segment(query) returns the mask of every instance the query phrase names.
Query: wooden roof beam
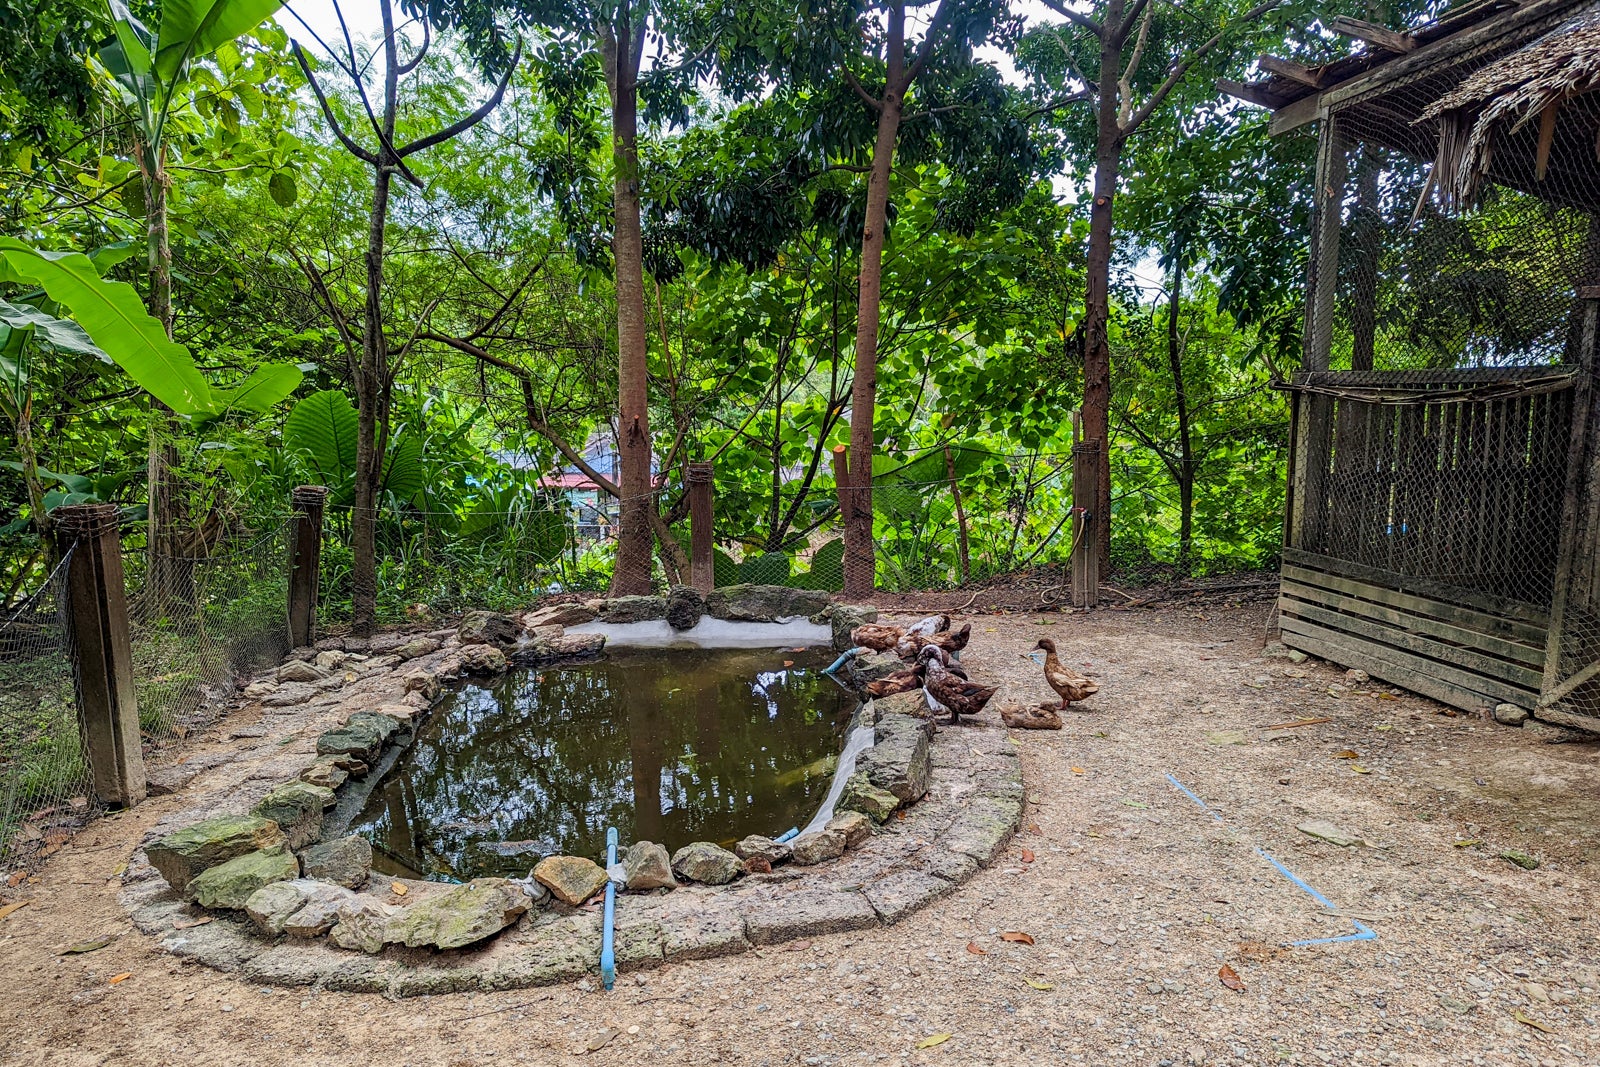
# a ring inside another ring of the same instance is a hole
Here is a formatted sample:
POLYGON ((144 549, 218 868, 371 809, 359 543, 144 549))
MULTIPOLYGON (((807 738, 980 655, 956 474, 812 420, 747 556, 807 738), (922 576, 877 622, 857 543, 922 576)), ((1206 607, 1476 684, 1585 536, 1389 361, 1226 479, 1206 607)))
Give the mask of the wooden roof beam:
POLYGON ((1323 87, 1323 68, 1314 69, 1297 62, 1269 55, 1260 55, 1255 63, 1262 70, 1308 87, 1319 89, 1323 87))
POLYGON ((1289 101, 1267 90, 1265 82, 1248 83, 1225 79, 1217 79, 1215 83, 1217 90, 1252 104, 1274 110, 1282 107, 1289 101))
POLYGON ((1334 33, 1362 41, 1369 45, 1397 55, 1404 55, 1416 49, 1417 43, 1410 35, 1381 26, 1345 16, 1336 16, 1328 26, 1334 33))

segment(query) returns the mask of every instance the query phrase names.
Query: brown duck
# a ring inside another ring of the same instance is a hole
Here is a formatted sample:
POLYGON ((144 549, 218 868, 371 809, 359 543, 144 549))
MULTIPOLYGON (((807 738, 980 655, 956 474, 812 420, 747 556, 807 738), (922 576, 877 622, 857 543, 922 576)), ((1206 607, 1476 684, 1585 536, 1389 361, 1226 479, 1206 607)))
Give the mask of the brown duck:
MULTIPOLYGON (((898 671, 867 684, 866 693, 875 699, 889 696, 922 688, 924 684, 924 666, 919 662, 916 666, 898 671)), ((957 665, 947 665, 946 670, 962 679, 968 678, 965 671, 957 665)))
POLYGON ((944 712, 949 714, 951 724, 958 724, 962 715, 975 715, 980 713, 997 691, 997 687, 980 686, 956 674, 947 667, 947 652, 935 645, 929 645, 920 652, 919 660, 924 670, 924 694, 929 709, 936 713, 944 712))
POLYGON ((925 617, 904 628, 904 633, 910 635, 928 636, 946 631, 951 627, 950 615, 942 614, 925 617))
POLYGON ((1046 681, 1061 698, 1061 709, 1067 709, 1075 701, 1081 701, 1098 692, 1099 686, 1097 682, 1065 665, 1060 661, 1055 644, 1050 638, 1039 639, 1035 651, 1042 650, 1046 654, 1043 666, 1046 681))
POLYGON ((1006 726, 1021 729, 1040 729, 1057 730, 1062 729, 1063 722, 1058 712, 1047 705, 1013 706, 999 708, 1000 717, 1006 726))
POLYGON ((914 634, 907 632, 896 645, 896 652, 903 659, 910 661, 917 658, 924 647, 935 646, 957 657, 969 642, 971 633, 971 624, 967 623, 958 631, 944 631, 931 634, 914 634))
POLYGON ((894 649, 903 636, 904 631, 900 628, 891 626, 874 624, 867 624, 856 627, 851 633, 851 640, 857 646, 879 651, 888 651, 894 649))

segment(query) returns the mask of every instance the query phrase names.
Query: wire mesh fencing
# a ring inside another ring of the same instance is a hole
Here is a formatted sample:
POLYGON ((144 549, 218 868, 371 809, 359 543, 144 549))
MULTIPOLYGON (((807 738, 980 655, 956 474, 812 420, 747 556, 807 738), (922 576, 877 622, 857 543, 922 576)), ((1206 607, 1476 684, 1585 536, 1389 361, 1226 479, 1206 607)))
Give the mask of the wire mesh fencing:
POLYGON ((200 556, 151 551, 142 525, 128 527, 123 540, 135 682, 141 730, 150 740, 179 737, 214 719, 237 680, 281 659, 289 649, 287 611, 289 571, 289 522, 273 519, 259 532, 239 532, 200 556))
POLYGON ((53 568, 38 589, 0 621, 0 869, 29 869, 54 851, 100 808, 94 798, 79 725, 71 633, 64 616, 66 608, 65 580, 71 552, 53 568))

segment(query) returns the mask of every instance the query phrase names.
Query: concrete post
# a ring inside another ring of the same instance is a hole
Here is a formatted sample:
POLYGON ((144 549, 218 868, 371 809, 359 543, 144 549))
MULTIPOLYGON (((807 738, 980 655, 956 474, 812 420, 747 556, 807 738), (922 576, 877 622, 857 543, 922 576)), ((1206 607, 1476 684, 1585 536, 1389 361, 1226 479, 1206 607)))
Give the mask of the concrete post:
POLYGON ((712 463, 704 462, 687 464, 687 480, 691 526, 691 584, 703 593, 710 593, 715 586, 713 507, 712 493, 714 468, 712 463))

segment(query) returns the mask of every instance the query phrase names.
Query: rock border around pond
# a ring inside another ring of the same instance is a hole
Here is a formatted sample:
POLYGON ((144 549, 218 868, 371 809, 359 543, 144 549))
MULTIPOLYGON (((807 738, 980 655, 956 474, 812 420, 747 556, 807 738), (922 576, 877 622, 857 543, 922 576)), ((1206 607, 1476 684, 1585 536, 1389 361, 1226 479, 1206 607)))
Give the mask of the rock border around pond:
MULTIPOLYGON (((474 611, 454 630, 318 643, 246 687, 245 694, 260 703, 268 736, 291 734, 154 778, 195 801, 152 827, 126 869, 120 899, 136 926, 173 955, 264 983, 405 995, 541 985, 597 971, 600 935, 599 915, 578 905, 604 886, 604 873, 592 861, 567 856, 524 879, 482 878, 460 885, 379 877, 368 887, 371 845, 324 831, 324 814, 388 761, 445 688, 479 672, 598 655, 605 638, 564 630, 607 615, 615 600, 543 607, 516 617, 474 611)), ((732 853, 702 841, 668 857, 660 847, 637 841, 630 851, 629 883, 661 888, 618 894, 617 965, 624 970, 734 953, 790 939, 891 924, 948 892, 994 859, 1021 821, 1023 790, 1019 760, 1003 728, 977 724, 940 730, 918 717, 867 705, 878 743, 864 753, 829 826, 785 844, 747 837, 732 853)), ((717 602, 718 610, 755 614, 793 607, 792 589, 734 586, 717 602)), ((852 623, 872 610, 826 604, 813 621, 852 623)), ((626 598, 621 615, 657 609, 637 601, 668 598, 626 598)), ((682 618, 686 596, 669 605, 682 618)))

